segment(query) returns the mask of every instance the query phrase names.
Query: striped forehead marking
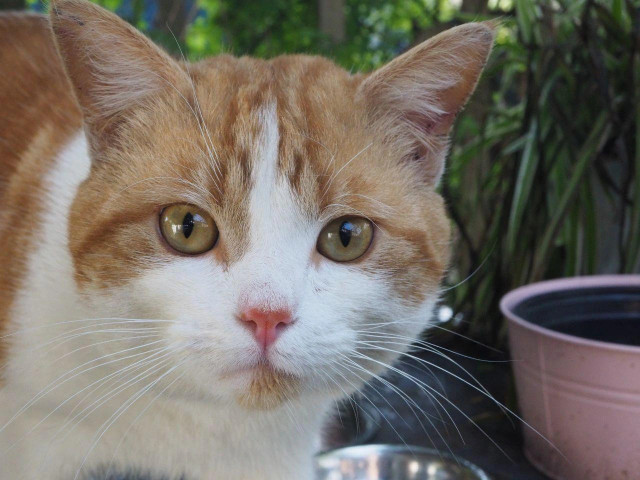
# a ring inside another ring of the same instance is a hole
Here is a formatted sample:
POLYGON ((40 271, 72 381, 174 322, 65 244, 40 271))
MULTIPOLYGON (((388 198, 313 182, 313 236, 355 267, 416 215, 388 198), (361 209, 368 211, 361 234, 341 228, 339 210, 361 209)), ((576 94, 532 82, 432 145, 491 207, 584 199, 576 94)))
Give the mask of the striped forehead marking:
POLYGON ((279 151, 278 147, 280 138, 278 125, 277 110, 276 102, 270 102, 259 110, 258 114, 258 121, 261 128, 261 132, 257 139, 254 152, 252 179, 251 183, 252 187, 250 198, 250 209, 253 211, 259 210, 271 203, 271 199, 272 193, 278 179, 278 159, 279 151))
MULTIPOLYGON (((312 247, 314 240, 306 237, 314 237, 313 230, 300 206, 299 198, 282 168, 280 147, 281 137, 277 112, 277 106, 274 102, 265 105, 258 113, 260 132, 257 136, 253 151, 251 179, 251 191, 249 195, 248 221, 250 254, 268 258, 285 256, 291 259, 297 249, 305 252, 312 247)), ((304 258, 300 256, 299 261, 304 263, 304 258)))

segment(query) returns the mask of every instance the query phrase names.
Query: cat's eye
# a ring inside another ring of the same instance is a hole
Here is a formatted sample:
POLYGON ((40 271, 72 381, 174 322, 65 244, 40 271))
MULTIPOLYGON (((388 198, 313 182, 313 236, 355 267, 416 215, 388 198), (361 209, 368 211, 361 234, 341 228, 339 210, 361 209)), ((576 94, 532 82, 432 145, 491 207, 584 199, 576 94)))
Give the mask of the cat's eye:
POLYGON ((371 244, 373 236, 373 226, 371 221, 361 217, 343 217, 332 221, 323 228, 318 239, 317 246, 318 251, 324 256, 332 260, 339 262, 344 262, 354 260, 362 256, 369 248, 371 244))
POLYGON ((214 247, 218 238, 219 233, 216 225, 211 216, 201 209, 192 205, 184 204, 179 204, 165 207, 160 214, 160 229, 163 236, 169 245, 176 250, 182 253, 193 255, 204 253, 214 247))

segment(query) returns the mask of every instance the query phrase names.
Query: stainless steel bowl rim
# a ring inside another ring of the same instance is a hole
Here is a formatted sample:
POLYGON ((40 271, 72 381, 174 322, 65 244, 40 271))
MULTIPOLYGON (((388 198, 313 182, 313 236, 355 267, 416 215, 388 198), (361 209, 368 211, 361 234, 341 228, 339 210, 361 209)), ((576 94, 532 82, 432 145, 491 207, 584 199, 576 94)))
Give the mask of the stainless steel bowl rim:
POLYGON ((338 456, 340 454, 347 454, 354 453, 353 458, 361 458, 372 453, 400 454, 420 456, 426 456, 443 460, 458 464, 466 468, 477 476, 477 480, 491 480, 491 478, 479 467, 467 460, 447 453, 443 453, 436 450, 418 446, 408 445, 382 444, 369 444, 367 445, 349 446, 321 452, 316 455, 316 461, 319 462, 323 459, 327 459, 338 456))

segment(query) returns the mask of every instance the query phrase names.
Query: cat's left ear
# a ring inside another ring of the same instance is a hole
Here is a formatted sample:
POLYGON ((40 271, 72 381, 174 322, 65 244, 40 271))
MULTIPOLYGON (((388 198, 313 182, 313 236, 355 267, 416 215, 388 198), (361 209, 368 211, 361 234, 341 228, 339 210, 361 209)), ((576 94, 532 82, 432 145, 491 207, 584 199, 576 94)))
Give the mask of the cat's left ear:
POLYGON ((427 183, 434 185, 438 183, 443 171, 445 158, 447 153, 449 132, 456 117, 472 93, 493 46, 495 25, 486 22, 465 24, 446 31, 422 43, 371 74, 360 85, 358 93, 366 105, 371 122, 384 138, 394 146, 407 160, 420 162, 427 183))
POLYGON ((55 40, 84 115, 88 136, 94 150, 99 149, 101 144, 110 142, 112 134, 131 109, 144 104, 163 91, 183 88, 189 81, 187 74, 178 63, 141 33, 126 22, 107 10, 86 0, 52 0, 50 18, 55 40))

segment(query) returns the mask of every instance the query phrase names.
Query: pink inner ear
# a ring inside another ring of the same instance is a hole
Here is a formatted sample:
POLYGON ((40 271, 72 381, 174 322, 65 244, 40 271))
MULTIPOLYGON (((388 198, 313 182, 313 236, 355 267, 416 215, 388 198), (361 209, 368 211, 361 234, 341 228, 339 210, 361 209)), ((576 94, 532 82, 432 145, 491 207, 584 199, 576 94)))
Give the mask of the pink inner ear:
POLYGON ((444 168, 443 161, 444 157, 441 154, 446 143, 446 138, 457 114, 449 113, 426 115, 414 111, 404 115, 404 119, 406 123, 413 132, 412 149, 405 155, 405 159, 412 162, 421 164, 421 171, 427 181, 432 184, 437 184, 444 168), (435 144, 440 146, 434 148, 435 144))
POLYGON ((430 123, 430 128, 428 133, 435 135, 447 135, 449 132, 456 118, 457 112, 453 113, 449 113, 438 115, 438 118, 430 123))
POLYGON ((423 113, 414 111, 404 114, 405 119, 413 125, 424 135, 447 135, 456 117, 456 113, 451 113, 433 114, 428 116, 423 113))

